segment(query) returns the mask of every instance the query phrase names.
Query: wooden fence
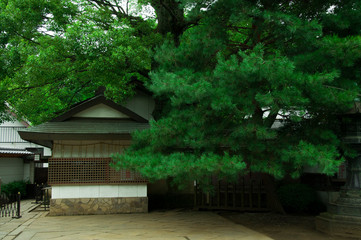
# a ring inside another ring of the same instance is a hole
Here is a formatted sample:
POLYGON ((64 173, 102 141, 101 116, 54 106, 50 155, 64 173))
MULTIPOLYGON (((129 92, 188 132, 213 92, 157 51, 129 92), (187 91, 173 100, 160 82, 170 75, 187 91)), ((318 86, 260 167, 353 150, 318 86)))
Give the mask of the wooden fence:
POLYGON ((250 211, 269 211, 271 207, 271 197, 264 181, 264 176, 261 174, 250 174, 245 176, 240 176, 236 182, 231 182, 213 177, 212 182, 214 189, 213 193, 205 193, 197 186, 195 186, 195 206, 199 209, 212 209, 227 210, 250 211))
POLYGON ((4 193, 0 193, 0 217, 6 217, 21 218, 20 209, 20 201, 21 197, 20 193, 12 195, 8 195, 4 193))

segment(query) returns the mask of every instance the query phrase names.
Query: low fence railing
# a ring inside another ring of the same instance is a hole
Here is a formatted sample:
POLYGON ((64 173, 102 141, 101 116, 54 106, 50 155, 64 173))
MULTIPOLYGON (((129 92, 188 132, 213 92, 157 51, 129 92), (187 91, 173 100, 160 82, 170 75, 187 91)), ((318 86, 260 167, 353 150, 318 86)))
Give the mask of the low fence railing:
POLYGON ((21 218, 20 208, 20 204, 21 196, 20 192, 17 194, 10 194, 0 193, 0 217, 6 217, 21 218))
POLYGON ((41 184, 43 185, 36 185, 35 190, 35 196, 36 204, 40 204, 41 208, 46 211, 49 211, 50 205, 51 191, 51 187, 47 186, 49 185, 41 184))

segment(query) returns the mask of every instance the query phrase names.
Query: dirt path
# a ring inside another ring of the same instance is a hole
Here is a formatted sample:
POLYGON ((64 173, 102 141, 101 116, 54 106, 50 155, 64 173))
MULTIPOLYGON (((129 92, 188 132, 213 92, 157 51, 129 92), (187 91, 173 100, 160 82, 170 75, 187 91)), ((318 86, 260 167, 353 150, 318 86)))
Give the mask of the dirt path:
POLYGON ((228 212, 221 212, 220 215, 236 223, 241 224, 251 229, 264 234, 276 240, 345 240, 356 240, 352 238, 333 237, 326 234, 320 232, 315 229, 315 220, 314 216, 300 216, 284 215, 272 213, 250 213, 228 212))

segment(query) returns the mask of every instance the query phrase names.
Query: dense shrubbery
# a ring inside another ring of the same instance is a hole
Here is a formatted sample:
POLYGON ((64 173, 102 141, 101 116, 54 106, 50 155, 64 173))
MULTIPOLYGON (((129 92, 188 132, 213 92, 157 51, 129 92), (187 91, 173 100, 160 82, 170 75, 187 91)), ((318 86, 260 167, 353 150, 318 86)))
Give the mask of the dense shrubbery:
POLYGON ((7 184, 3 184, 1 187, 1 192, 4 193, 9 196, 9 195, 16 194, 19 192, 20 192, 22 197, 25 197, 26 195, 26 188, 27 182, 25 181, 15 181, 7 184))
POLYGON ((277 192, 281 203, 284 209, 288 213, 307 213, 316 214, 325 210, 325 206, 317 198, 316 191, 307 185, 298 183, 290 184, 284 185, 279 188, 277 192))

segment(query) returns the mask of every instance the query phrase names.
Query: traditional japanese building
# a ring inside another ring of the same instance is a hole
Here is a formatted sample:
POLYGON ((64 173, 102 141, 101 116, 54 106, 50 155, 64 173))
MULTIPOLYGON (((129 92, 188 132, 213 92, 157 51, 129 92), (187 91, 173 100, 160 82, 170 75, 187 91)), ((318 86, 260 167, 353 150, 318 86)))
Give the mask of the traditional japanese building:
POLYGON ((26 140, 48 147, 52 148, 52 156, 49 160, 49 168, 48 183, 51 187, 50 215, 106 214, 117 213, 148 212, 147 181, 138 174, 127 170, 117 171, 110 167, 112 153, 120 153, 131 144, 131 133, 137 130, 142 130, 150 127, 148 122, 152 117, 152 112, 154 108, 154 101, 144 89, 136 88, 136 94, 123 105, 117 104, 105 98, 102 90, 98 92, 96 96, 74 105, 68 111, 48 122, 28 129, 19 131, 20 136, 26 140))

